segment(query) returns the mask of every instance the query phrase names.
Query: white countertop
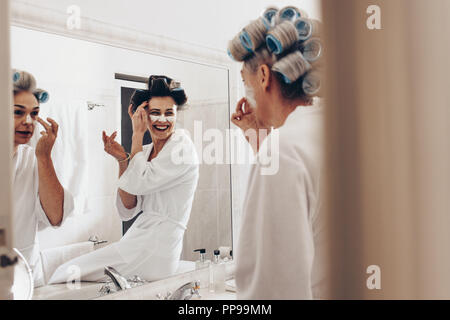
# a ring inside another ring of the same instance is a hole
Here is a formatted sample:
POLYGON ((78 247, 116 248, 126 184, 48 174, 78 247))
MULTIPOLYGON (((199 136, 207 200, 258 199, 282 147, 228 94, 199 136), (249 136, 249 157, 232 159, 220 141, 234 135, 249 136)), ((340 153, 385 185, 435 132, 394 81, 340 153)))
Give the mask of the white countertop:
MULTIPOLYGON (((209 292, 208 286, 209 276, 209 269, 204 269, 181 274, 173 277, 150 283, 127 290, 107 295, 102 295, 99 291, 105 283, 89 282, 83 282, 71 285, 64 284, 52 285, 38 288, 34 290, 33 300, 88 300, 92 299, 107 300, 156 300, 158 294, 165 296, 169 291, 172 292, 177 288, 186 283, 193 281, 200 281, 202 289, 200 289, 201 300, 236 300, 236 295, 234 292, 214 293, 209 292)), ((227 263, 227 273, 229 279, 234 273, 234 262, 227 263)))

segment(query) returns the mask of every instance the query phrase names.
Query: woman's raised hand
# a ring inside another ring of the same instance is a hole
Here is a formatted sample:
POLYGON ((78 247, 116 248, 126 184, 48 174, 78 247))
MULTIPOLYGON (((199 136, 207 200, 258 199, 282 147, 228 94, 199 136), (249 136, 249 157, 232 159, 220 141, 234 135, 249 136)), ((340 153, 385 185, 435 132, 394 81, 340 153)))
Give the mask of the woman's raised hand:
POLYGON ((133 134, 136 134, 144 136, 145 133, 148 129, 148 115, 146 110, 145 109, 146 106, 148 106, 148 102, 146 101, 139 106, 134 114, 132 112, 132 105, 130 105, 128 112, 130 117, 132 121, 133 129, 133 134))
POLYGON ((51 118, 47 118, 48 123, 43 120, 42 118, 38 117, 37 120, 44 128, 45 130, 41 132, 41 137, 38 142, 36 146, 35 153, 37 158, 50 158, 51 156, 52 149, 56 140, 58 132, 59 127, 57 123, 51 118))
POLYGON ((251 107, 246 98, 242 98, 238 103, 236 108, 236 112, 232 116, 231 120, 233 124, 234 124, 244 131, 251 129, 257 130, 257 125, 256 120, 255 109, 251 107), (245 106, 245 111, 244 109, 245 106))
POLYGON ((119 161, 125 160, 127 158, 127 154, 124 149, 119 143, 114 140, 117 136, 117 132, 115 132, 110 136, 106 135, 105 131, 103 131, 102 136, 103 134, 104 149, 105 151, 119 161))

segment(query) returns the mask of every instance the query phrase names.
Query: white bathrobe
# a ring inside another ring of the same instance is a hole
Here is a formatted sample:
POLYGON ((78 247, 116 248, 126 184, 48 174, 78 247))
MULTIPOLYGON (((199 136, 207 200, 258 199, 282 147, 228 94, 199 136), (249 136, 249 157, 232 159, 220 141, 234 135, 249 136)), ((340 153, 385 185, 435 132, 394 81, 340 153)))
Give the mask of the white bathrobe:
POLYGON ((126 171, 119 180, 119 188, 129 193, 137 196, 137 207, 128 211, 124 206, 118 193, 116 202, 119 214, 123 221, 131 220, 142 211, 142 213, 120 241, 111 245, 70 261, 59 267, 51 278, 49 283, 59 283, 66 282, 70 274, 79 268, 82 281, 98 281, 104 278, 104 267, 112 266, 125 277, 130 278, 136 275, 145 280, 150 281, 161 279, 174 274, 177 270, 183 245, 183 239, 189 218, 199 176, 199 163, 194 144, 183 130, 176 130, 155 159, 149 162, 148 160, 154 144, 144 146, 143 152, 137 153, 130 162, 126 171), (183 163, 178 162, 181 153, 183 157, 183 163))
POLYGON ((320 182, 323 149, 322 132, 322 107, 299 107, 291 113, 283 126, 270 134, 261 145, 257 158, 261 160, 261 155, 271 154, 273 158, 279 157, 279 171, 273 175, 261 175, 262 163, 256 163, 251 169, 248 188, 244 203, 242 222, 236 256, 236 282, 238 299, 251 300, 270 300, 285 299, 290 300, 319 298, 322 293, 317 290, 323 282, 323 272, 321 263, 318 258, 323 245, 321 221, 318 217, 320 205, 320 182), (279 149, 269 153, 276 140, 273 136, 279 133, 279 149))
MULTIPOLYGON (((18 149, 13 158, 13 201, 14 205, 13 214, 13 246, 22 253, 32 269, 35 283, 35 287, 43 285, 43 274, 38 240, 37 235, 39 223, 43 227, 52 227, 43 209, 38 195, 39 181, 37 161, 34 149, 27 145, 19 145, 18 149)), ((64 203, 63 222, 72 212, 74 208, 74 203, 72 195, 64 189, 64 203)))

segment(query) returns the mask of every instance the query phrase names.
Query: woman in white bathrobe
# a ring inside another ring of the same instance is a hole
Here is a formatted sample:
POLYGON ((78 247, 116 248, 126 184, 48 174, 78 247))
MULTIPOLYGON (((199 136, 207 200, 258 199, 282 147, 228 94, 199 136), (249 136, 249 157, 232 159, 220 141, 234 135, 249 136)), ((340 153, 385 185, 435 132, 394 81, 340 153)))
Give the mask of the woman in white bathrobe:
POLYGON ((51 152, 58 133, 58 124, 48 117, 49 124, 39 117, 40 105, 48 100, 48 93, 36 88, 36 81, 32 75, 23 71, 13 70, 14 80, 14 144, 13 167, 13 201, 14 205, 13 220, 13 244, 23 255, 29 264, 33 272, 35 286, 40 286, 44 284, 37 231, 39 225, 46 227, 59 227, 74 208, 73 197, 61 185, 56 175, 51 156, 51 152), (34 149, 27 145, 34 134, 37 123, 41 124, 45 130, 41 132, 41 137, 34 149))
POLYGON ((111 245, 70 261, 59 267, 51 278, 50 283, 65 282, 75 266, 80 272, 82 281, 98 281, 104 278, 104 267, 112 266, 127 279, 136 276, 148 281, 158 280, 172 275, 177 271, 181 254, 184 234, 188 222, 199 177, 198 159, 194 144, 184 131, 175 129, 177 111, 187 102, 185 93, 178 83, 164 76, 152 76, 149 80, 149 90, 137 91, 133 97, 129 112, 133 125, 132 147, 131 154, 126 154, 122 146, 114 141, 117 133, 110 136, 103 133, 105 151, 117 159, 119 166, 119 186, 116 203, 119 214, 123 221, 129 221, 142 213, 120 241, 111 245), (143 146, 143 137, 148 129, 152 138, 152 144, 143 146))
MULTIPOLYGON (((242 75, 247 96, 238 103, 236 111, 232 116, 232 122, 244 131, 257 156, 257 162, 251 169, 246 196, 244 202, 242 222, 236 253, 236 282, 238 299, 258 299, 262 300, 285 299, 308 299, 325 297, 323 255, 324 251, 323 226, 320 214, 320 180, 322 169, 322 108, 311 104, 320 90, 319 76, 304 49, 304 43, 293 39, 292 43, 285 43, 286 39, 275 39, 271 42, 253 43, 257 50, 253 51, 241 42, 242 37, 238 37, 230 43, 229 52, 232 57, 243 62, 242 75), (280 49, 273 45, 279 41, 284 44, 280 49), (250 139, 256 131, 258 139, 250 139), (264 140, 264 129, 268 134, 264 140), (278 49, 277 54, 270 52, 278 49)), ((275 16, 273 34, 284 34, 289 24, 278 24, 297 13, 275 16)), ((253 30, 255 25, 243 30, 253 30)), ((272 19, 273 15, 269 14, 267 18, 272 19)), ((285 9, 290 12, 296 9, 285 9)))

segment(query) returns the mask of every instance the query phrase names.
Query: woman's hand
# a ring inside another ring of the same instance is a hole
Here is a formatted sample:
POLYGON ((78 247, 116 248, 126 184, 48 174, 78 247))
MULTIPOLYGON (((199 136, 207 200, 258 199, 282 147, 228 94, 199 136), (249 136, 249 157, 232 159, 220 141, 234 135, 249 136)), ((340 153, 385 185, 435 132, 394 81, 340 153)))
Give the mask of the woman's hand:
POLYGON ((103 135, 104 149, 105 151, 119 161, 125 160, 127 158, 127 154, 124 149, 119 143, 115 141, 116 135, 117 137, 117 132, 115 132, 110 136, 106 135, 105 131, 103 131, 103 135))
POLYGON ((237 105, 236 112, 232 116, 231 120, 233 124, 234 124, 244 131, 251 129, 257 130, 257 125, 256 120, 255 109, 251 107, 246 98, 242 98, 237 105), (245 105, 245 111, 242 109, 245 105))
POLYGON ((132 121, 133 129, 133 135, 144 136, 145 133, 148 129, 148 115, 145 109, 144 109, 147 105, 148 107, 148 102, 143 102, 138 108, 134 114, 132 112, 132 105, 129 106, 129 108, 128 112, 132 121))
POLYGON ((51 152, 57 137, 59 127, 57 123, 51 118, 47 118, 47 120, 50 124, 44 121, 42 118, 38 117, 37 120, 45 129, 45 131, 41 131, 41 137, 38 142, 36 146, 35 154, 38 159, 51 158, 51 152))

